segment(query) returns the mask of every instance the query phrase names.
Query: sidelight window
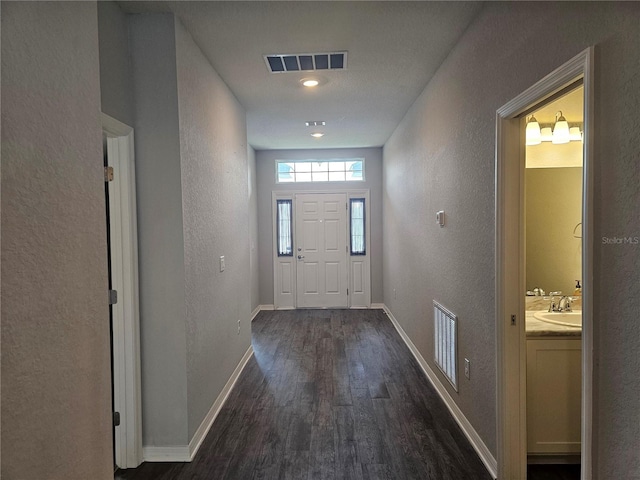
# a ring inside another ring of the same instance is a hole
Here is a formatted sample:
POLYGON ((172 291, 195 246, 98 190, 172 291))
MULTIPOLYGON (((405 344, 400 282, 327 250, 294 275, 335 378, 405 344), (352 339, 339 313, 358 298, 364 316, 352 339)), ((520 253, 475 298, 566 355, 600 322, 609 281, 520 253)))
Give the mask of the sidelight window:
POLYGON ((366 255, 365 221, 365 198, 352 198, 350 201, 350 239, 351 255, 366 255))
POLYGON ((292 239, 293 235, 292 226, 292 200, 288 199, 283 200, 277 200, 277 240, 278 256, 293 256, 292 239))

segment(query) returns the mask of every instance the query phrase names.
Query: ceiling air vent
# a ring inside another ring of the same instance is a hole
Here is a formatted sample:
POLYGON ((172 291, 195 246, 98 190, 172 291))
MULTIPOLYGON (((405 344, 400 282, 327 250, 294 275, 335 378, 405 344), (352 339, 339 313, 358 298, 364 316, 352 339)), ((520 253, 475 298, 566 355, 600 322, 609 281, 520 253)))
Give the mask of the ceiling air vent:
POLYGON ((264 55, 264 57, 267 67, 271 73, 295 72, 304 71, 304 72, 322 70, 343 70, 347 68, 347 51, 341 52, 317 53, 295 54, 280 54, 264 55))

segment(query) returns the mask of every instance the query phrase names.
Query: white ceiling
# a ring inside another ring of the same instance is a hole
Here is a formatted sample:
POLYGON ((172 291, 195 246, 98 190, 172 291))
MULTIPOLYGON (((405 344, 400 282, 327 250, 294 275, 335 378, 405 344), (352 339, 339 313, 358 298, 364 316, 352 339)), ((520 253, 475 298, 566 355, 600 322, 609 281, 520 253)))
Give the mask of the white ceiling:
POLYGON ((458 40, 481 6, 480 2, 318 1, 261 1, 255 2, 223 1, 119 2, 123 10, 130 13, 172 11, 180 18, 212 65, 234 93, 247 112, 249 143, 257 149, 325 148, 382 146, 458 40), (348 50, 348 68, 344 71, 324 71, 320 74, 327 83, 312 90, 302 87, 298 80, 311 75, 302 73, 269 74, 263 57, 267 54, 329 52, 348 50), (318 140, 310 136, 311 130, 303 124, 309 120, 324 120, 328 124, 321 129, 326 135, 318 140))

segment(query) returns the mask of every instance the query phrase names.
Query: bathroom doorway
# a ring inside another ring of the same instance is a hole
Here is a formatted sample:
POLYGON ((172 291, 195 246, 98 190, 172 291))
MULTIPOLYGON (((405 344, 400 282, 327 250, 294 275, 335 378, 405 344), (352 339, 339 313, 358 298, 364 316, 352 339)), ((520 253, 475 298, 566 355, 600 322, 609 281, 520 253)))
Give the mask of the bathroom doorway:
MULTIPOLYGON (((578 343, 580 351, 571 353, 569 364, 578 363, 580 400, 580 446, 581 480, 591 480, 592 410, 592 275, 593 241, 592 174, 593 166, 590 128, 593 124, 593 49, 587 49, 547 76, 499 109, 497 113, 496 152, 496 333, 498 381, 497 386, 497 439, 498 475, 500 479, 519 480, 527 478, 527 374, 526 291, 530 288, 547 289, 556 287, 540 285, 527 285, 526 198, 526 124, 531 114, 580 88, 583 101, 583 120, 580 143, 582 151, 583 165, 578 181, 582 187, 580 219, 566 220, 572 235, 581 236, 579 256, 580 272, 581 286, 581 339, 578 343)), ((560 295, 555 301, 561 301, 562 309, 566 309, 568 300, 560 295)), ((571 295, 576 291, 573 282, 570 287, 562 286, 571 295)), ((562 214, 551 216, 548 221, 562 220, 562 214)), ((553 123, 562 121, 554 110, 553 123)), ((560 349, 567 350, 571 346, 563 345, 560 349)), ((546 295, 549 306, 553 300, 546 295)), ((553 282, 557 280, 531 280, 553 282)), ((538 301, 545 301, 543 295, 538 301)))
POLYGON ((581 345, 582 309, 582 233, 584 88, 580 79, 520 116, 522 128, 525 132, 524 220, 525 254, 524 283, 526 287, 524 321, 526 344, 526 386, 527 478, 534 480, 541 478, 575 480, 580 478, 582 379, 581 345))

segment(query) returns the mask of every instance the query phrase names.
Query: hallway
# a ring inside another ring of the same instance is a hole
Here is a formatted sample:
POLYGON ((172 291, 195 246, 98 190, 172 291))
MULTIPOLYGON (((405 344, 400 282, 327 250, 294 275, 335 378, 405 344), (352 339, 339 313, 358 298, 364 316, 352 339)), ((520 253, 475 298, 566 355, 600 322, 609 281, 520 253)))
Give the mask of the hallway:
POLYGON ((192 463, 145 463, 136 469, 118 473, 116 480, 251 479, 412 479, 457 480, 490 479, 489 474, 382 310, 298 310, 294 311, 263 311, 254 319, 252 339, 255 354, 246 367, 192 463))

